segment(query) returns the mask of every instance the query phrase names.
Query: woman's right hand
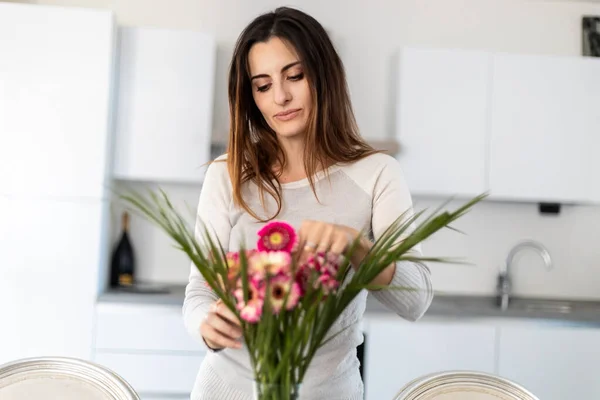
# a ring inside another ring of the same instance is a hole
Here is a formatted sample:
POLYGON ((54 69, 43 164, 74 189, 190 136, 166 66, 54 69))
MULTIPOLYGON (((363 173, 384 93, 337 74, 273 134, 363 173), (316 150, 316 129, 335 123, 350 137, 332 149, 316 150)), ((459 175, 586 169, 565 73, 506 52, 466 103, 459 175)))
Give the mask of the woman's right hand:
POLYGON ((211 309, 202 323, 200 327, 200 332, 207 345, 214 350, 218 350, 226 347, 238 349, 243 346, 239 340, 242 336, 242 332, 239 321, 236 315, 228 309, 226 305, 219 299, 211 305, 211 309))

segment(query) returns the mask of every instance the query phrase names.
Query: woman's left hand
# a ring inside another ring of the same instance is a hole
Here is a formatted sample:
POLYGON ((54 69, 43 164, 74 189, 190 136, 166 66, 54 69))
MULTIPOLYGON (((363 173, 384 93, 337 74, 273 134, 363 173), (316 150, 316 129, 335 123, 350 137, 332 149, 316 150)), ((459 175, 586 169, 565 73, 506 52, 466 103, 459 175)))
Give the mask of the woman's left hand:
MULTIPOLYGON (((304 220, 298 232, 299 238, 299 251, 304 254, 317 253, 321 252, 336 256, 345 255, 361 233, 347 226, 332 224, 320 221, 308 220, 304 220)), ((361 236, 359 244, 353 253, 351 259, 351 263, 356 266, 360 264, 362 260, 370 248, 370 242, 361 236)))
MULTIPOLYGON (((296 249, 300 255, 300 260, 306 260, 311 253, 322 252, 335 256, 345 255, 356 239, 360 237, 358 244, 350 256, 350 262, 354 268, 358 268, 370 250, 373 244, 356 230, 346 226, 326 223, 321 221, 304 220, 298 232, 300 249, 296 249)), ((393 278, 395 270, 395 263, 384 270, 373 280, 372 284, 379 285, 386 285, 390 283, 393 278)))

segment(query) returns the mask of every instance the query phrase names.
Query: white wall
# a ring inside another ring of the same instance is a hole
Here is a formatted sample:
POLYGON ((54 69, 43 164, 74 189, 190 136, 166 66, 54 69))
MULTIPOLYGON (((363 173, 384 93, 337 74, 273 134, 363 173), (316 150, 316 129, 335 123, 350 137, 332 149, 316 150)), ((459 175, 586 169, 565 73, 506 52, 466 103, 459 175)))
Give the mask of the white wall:
MULTIPOLYGON (((226 73, 233 44, 240 31, 256 15, 282 4, 295 5, 319 19, 332 34, 345 62, 357 117, 364 136, 375 139, 392 137, 395 75, 395 54, 401 45, 472 48, 521 53, 576 55, 581 53, 581 15, 600 15, 600 2, 567 0, 422 0, 320 1, 312 0, 283 2, 271 0, 99 0, 39 0, 32 3, 108 8, 115 10, 120 25, 202 30, 216 34, 219 44, 214 122, 214 139, 222 140, 227 129, 226 73)), ((596 239, 600 229, 600 208, 566 207, 560 216, 538 216, 535 205, 519 204, 485 203, 456 225, 468 233, 467 238, 454 233, 445 233, 426 244, 425 249, 430 255, 465 256, 477 267, 432 265, 436 289, 448 292, 492 294, 497 270, 513 243, 523 238, 537 239, 547 245, 556 263, 555 270, 549 273, 543 271, 537 257, 524 256, 516 270, 515 289, 518 294, 600 298, 600 248, 596 239)), ((140 262, 140 277, 157 281, 186 282, 188 264, 186 259, 170 248, 160 233, 148 228, 145 223, 134 220, 132 226, 134 243, 140 262)), ((195 205, 199 191, 198 187, 168 187, 174 197, 195 205)), ((415 199, 418 208, 437 205, 441 200, 415 199)), ((118 208, 113 221, 118 222, 118 208)))

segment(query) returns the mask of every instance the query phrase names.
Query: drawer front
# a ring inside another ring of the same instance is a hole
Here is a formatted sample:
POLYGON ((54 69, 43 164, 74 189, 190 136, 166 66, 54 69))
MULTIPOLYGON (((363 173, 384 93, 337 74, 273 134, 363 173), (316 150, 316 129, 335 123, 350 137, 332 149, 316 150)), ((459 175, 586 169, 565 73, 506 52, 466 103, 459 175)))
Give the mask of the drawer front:
POLYGON ((173 355, 110 353, 96 352, 94 361, 112 370, 126 380, 140 395, 155 393, 162 395, 185 395, 189 396, 193 388, 195 379, 203 359, 203 355, 173 355))
POLYGON ((205 350, 202 344, 196 341, 189 335, 184 326, 181 307, 177 306, 109 303, 99 303, 96 308, 96 333, 95 348, 99 350, 114 350, 181 351, 204 352, 205 350))

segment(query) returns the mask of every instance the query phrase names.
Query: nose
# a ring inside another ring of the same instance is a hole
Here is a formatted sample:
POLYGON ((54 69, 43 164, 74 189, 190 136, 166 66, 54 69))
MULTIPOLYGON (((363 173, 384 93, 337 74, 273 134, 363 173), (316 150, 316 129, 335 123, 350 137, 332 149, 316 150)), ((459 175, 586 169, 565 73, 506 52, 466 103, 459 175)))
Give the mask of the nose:
POLYGON ((283 83, 274 84, 273 87, 274 102, 278 105, 282 106, 288 103, 292 98, 291 93, 287 89, 284 83, 282 82, 283 83))

